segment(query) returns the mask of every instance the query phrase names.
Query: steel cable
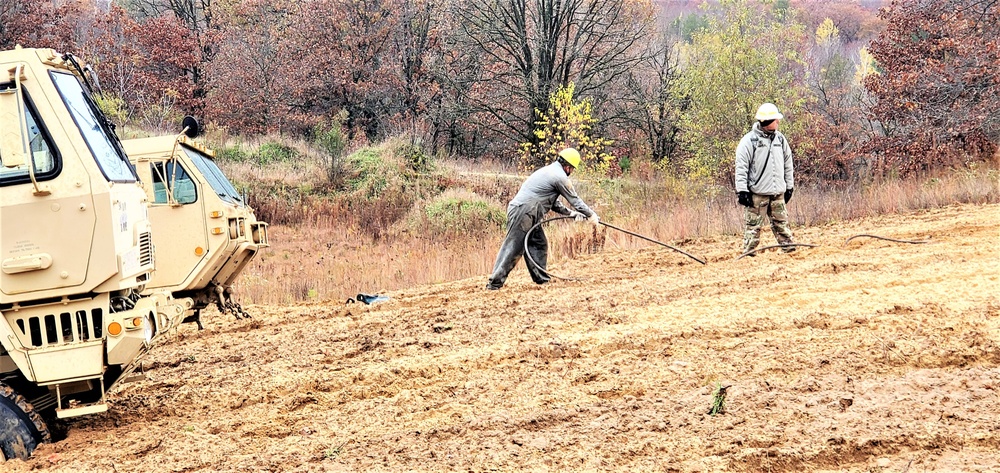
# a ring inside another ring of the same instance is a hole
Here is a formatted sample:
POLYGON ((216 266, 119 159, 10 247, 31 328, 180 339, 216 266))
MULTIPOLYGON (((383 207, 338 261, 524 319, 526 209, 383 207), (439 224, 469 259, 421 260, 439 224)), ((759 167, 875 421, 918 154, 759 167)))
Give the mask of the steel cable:
POLYGON ((746 256, 752 255, 760 251, 773 248, 803 247, 816 247, 817 245, 802 243, 791 243, 787 244, 783 244, 766 246, 754 249, 744 253, 737 257, 736 260, 738 260, 746 256))
POLYGON ((844 242, 844 246, 845 245, 855 238, 865 237, 879 239, 893 242, 911 244, 925 244, 929 242, 925 241, 901 240, 869 234, 859 234, 850 237, 844 242))
MULTIPOLYGON (((542 268, 534 260, 528 250, 528 241, 532 232, 542 225, 546 223, 558 220, 574 218, 569 216, 560 216, 543 220, 531 227, 526 234, 523 244, 525 259, 532 265, 543 274, 551 278, 555 278, 570 281, 579 281, 582 279, 576 278, 569 278, 556 275, 542 268)), ((704 265, 706 261, 677 248, 644 236, 615 226, 604 222, 598 222, 602 225, 665 247, 685 255, 704 265)))

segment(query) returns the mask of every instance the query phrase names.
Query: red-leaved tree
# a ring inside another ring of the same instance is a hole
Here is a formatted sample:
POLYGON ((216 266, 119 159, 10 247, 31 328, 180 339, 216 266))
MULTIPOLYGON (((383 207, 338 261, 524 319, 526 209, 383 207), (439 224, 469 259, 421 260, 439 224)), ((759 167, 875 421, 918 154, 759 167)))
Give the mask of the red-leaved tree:
POLYGON ((870 111, 884 128, 885 136, 870 143, 876 171, 896 170, 903 174, 933 168, 959 165, 994 155, 1000 135, 1000 67, 1000 0, 897 0, 881 12, 888 28, 871 44, 871 51, 878 63, 879 73, 869 77, 866 85, 877 100, 870 111))
POLYGON ((10 49, 18 45, 31 48, 52 48, 62 52, 76 52, 77 44, 76 39, 81 25, 89 25, 90 21, 85 21, 84 14, 91 9, 81 0, 65 2, 53 2, 49 0, 0 0, 0 49, 10 49))
POLYGON ((192 82, 189 72, 196 63, 196 43, 185 26, 172 14, 135 21, 121 7, 113 6, 107 13, 98 16, 95 22, 96 37, 86 45, 85 58, 93 63, 100 76, 103 91, 115 99, 118 106, 119 120, 148 129, 156 129, 179 126, 181 114, 191 113, 193 107, 192 82))

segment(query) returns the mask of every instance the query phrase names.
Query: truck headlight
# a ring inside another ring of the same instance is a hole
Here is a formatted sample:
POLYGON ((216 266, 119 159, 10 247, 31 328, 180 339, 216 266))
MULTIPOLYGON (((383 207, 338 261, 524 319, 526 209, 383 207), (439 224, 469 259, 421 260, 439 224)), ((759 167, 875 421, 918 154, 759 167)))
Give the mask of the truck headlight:
POLYGON ((154 326, 152 321, 149 316, 143 317, 143 330, 144 338, 147 343, 151 342, 154 335, 154 326))

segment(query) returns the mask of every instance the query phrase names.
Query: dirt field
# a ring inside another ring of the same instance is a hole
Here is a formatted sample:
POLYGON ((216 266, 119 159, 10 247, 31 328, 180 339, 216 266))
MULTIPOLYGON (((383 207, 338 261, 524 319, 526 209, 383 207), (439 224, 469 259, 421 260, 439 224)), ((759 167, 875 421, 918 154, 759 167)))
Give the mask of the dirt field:
POLYGON ((147 379, 115 390, 108 413, 65 423, 62 440, 40 447, 30 461, 6 463, 3 471, 127 472, 328 471, 798 471, 899 472, 959 471, 1000 473, 1000 205, 955 207, 796 230, 797 241, 821 245, 787 255, 771 251, 737 260, 737 237, 674 244, 709 261, 706 266, 659 246, 631 252, 610 249, 550 268, 555 275, 588 278, 534 286, 520 265, 503 291, 483 291, 486 276, 389 293, 390 301, 370 306, 331 301, 295 307, 250 307, 254 319, 241 322, 210 313, 204 332, 190 324, 146 357, 147 379), (708 415, 718 385, 728 386, 724 414, 708 415), (845 239, 863 233, 927 243, 905 244, 870 238, 845 239))

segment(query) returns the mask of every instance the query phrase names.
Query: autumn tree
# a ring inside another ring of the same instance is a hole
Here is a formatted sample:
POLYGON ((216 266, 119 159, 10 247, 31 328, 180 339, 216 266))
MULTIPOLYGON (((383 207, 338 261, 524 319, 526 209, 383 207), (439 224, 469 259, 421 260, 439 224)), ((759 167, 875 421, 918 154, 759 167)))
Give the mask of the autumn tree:
POLYGON ((428 63, 437 53, 440 47, 439 15, 442 2, 438 0, 414 0, 405 2, 401 5, 399 27, 393 39, 399 59, 400 84, 402 88, 402 106, 405 117, 414 127, 418 117, 427 112, 428 102, 433 101, 441 92, 428 63))
POLYGON ((200 114, 204 105, 204 100, 208 93, 207 76, 207 69, 217 53, 218 35, 215 18, 217 9, 225 11, 240 5, 240 0, 122 0, 121 2, 137 21, 161 17, 169 13, 176 17, 188 30, 196 45, 193 51, 198 60, 187 70, 193 85, 191 93, 195 112, 200 114))
POLYGON ((19 44, 26 46, 33 46, 32 43, 40 39, 36 34, 40 25, 48 24, 54 12, 50 2, 43 0, 26 0, 22 1, 6 1, 0 2, 0 49, 10 49, 19 44))
POLYGON ((665 36, 650 45, 650 52, 639 67, 634 68, 624 78, 622 92, 616 100, 608 102, 622 110, 614 116, 622 117, 622 129, 633 130, 626 138, 642 140, 643 143, 632 142, 629 147, 635 155, 641 150, 654 162, 676 165, 680 157, 678 150, 679 119, 685 105, 685 100, 672 93, 677 85, 681 71, 673 40, 665 36))
POLYGON ((682 129, 681 142, 689 157, 685 164, 691 176, 704 179, 731 180, 731 164, 737 143, 750 127, 757 107, 764 102, 775 103, 789 119, 782 130, 789 132, 803 126, 792 118, 802 107, 805 93, 799 84, 801 57, 797 50, 803 30, 798 24, 781 22, 755 2, 744 0, 720 0, 721 15, 709 19, 709 27, 693 34, 693 41, 682 49, 682 60, 685 66, 674 92, 688 103, 680 119, 682 129))
POLYGON ((606 148, 612 141, 595 133, 594 126, 597 120, 593 115, 593 105, 590 99, 575 100, 574 96, 575 86, 572 82, 566 86, 558 88, 550 97, 548 106, 545 111, 538 111, 539 118, 533 131, 535 139, 521 144, 521 169, 526 170, 534 170, 549 162, 557 156, 558 152, 569 146, 576 148, 581 154, 582 159, 588 168, 599 174, 607 174, 614 157, 606 152, 606 148))
POLYGON ((474 106, 482 125, 498 133, 500 138, 515 142, 537 142, 532 131, 539 111, 544 115, 549 107, 549 96, 559 88, 575 82, 576 95, 602 101, 597 95, 643 59, 644 46, 653 30, 654 18, 651 2, 644 0, 515 0, 499 2, 492 0, 471 0, 456 3, 453 10, 463 37, 459 45, 469 54, 482 57, 484 63, 476 80, 477 91, 474 106))
POLYGON ((436 86, 436 94, 430 96, 427 105, 426 119, 430 130, 429 138, 431 146, 435 153, 443 151, 453 155, 474 156, 483 155, 482 150, 489 147, 483 134, 477 131, 483 126, 483 119, 473 120, 475 105, 481 95, 480 81, 485 62, 484 58, 479 55, 468 53, 463 46, 465 37, 459 32, 458 19, 448 14, 439 17, 438 29, 440 36, 440 45, 431 52, 431 60, 425 62, 436 86))
POLYGON ((361 139, 371 141, 383 138, 404 107, 405 100, 397 60, 399 53, 393 40, 399 26, 402 0, 313 0, 300 4, 292 25, 287 33, 288 49, 296 55, 294 59, 284 64, 285 71, 296 79, 288 82, 292 95, 292 106, 298 113, 320 117, 346 112, 345 124, 350 140, 361 139))
POLYGON ((857 43, 866 43, 880 32, 884 26, 877 15, 877 9, 867 8, 857 0, 842 0, 838 1, 820 0, 793 0, 791 4, 795 11, 797 19, 809 29, 815 30, 828 20, 836 25, 840 42, 845 45, 853 45, 857 43))
POLYGON ((136 21, 121 7, 113 6, 107 11, 97 16, 93 22, 94 38, 86 43, 83 53, 101 77, 102 99, 122 125, 132 125, 145 129, 174 129, 181 122, 181 117, 192 109, 191 92, 193 85, 187 72, 197 60, 193 53, 194 42, 186 28, 170 15, 136 21), (157 31, 156 35, 147 34, 151 31, 157 31))
POLYGON ((10 49, 17 45, 38 48, 53 48, 63 52, 78 52, 75 32, 91 23, 90 18, 85 18, 86 14, 93 10, 93 6, 81 0, 65 2, 54 2, 47 0, 0 0, 0 49, 10 49))
POLYGON ((878 64, 878 74, 870 75, 866 85, 878 100, 871 111, 884 127, 886 136, 873 143, 877 170, 885 171, 891 169, 906 173, 937 167, 957 165, 993 155, 1000 140, 1000 99, 996 93, 1000 83, 1000 0, 897 0, 882 12, 887 28, 871 45, 871 51, 878 64))
POLYGON ((799 181, 814 179, 829 181, 849 181, 857 177, 858 167, 856 163, 860 147, 869 140, 873 133, 862 105, 866 92, 862 84, 867 57, 863 50, 851 55, 844 44, 837 26, 831 19, 826 19, 816 28, 811 47, 806 56, 807 67, 806 84, 810 93, 800 118, 810 125, 810 133, 797 137, 795 149, 798 163, 796 171, 799 181))
POLYGON ((293 106, 293 91, 288 84, 295 79, 290 73, 290 62, 297 57, 288 46, 289 29, 297 12, 294 2, 270 0, 248 0, 234 6, 216 18, 215 47, 216 55, 206 69, 207 99, 204 112, 213 120, 233 131, 251 134, 283 131, 288 127, 297 131, 305 130, 307 126, 299 126, 302 120, 297 120, 288 112, 293 106))

